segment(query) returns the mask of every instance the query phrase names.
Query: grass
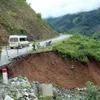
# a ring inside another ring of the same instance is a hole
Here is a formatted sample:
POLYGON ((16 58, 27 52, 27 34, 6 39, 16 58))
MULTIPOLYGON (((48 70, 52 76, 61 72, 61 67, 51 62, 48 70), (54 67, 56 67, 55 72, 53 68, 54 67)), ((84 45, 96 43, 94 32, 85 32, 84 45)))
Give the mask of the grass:
MULTIPOLYGON (((32 53, 37 53, 49 51, 52 51, 54 46, 58 44, 64 40, 59 40, 61 41, 58 41, 54 43, 53 43, 49 46, 45 46, 38 49, 32 51, 32 53)), ((35 41, 36 45, 37 44, 42 41, 40 40, 35 41)), ((49 39, 53 39, 58 37, 59 36, 55 36, 55 37, 49 39)), ((33 43, 35 42, 30 42, 33 43)))
POLYGON ((7 42, 9 35, 14 34, 23 34, 28 35, 29 39, 32 40, 38 40, 47 39, 57 35, 55 31, 44 21, 43 20, 42 18, 38 18, 37 14, 36 13, 29 5, 29 4, 26 3, 25 0, 0 0, 0 26, 2 31, 0 35, 0 38, 1 42, 5 42, 7 43, 7 42))
POLYGON ((43 52, 52 51, 53 46, 52 48, 52 46, 45 46, 47 47, 43 47, 39 49, 33 50, 32 53, 38 53, 43 52))
POLYGON ((97 41, 88 37, 79 35, 80 34, 76 34, 74 35, 70 38, 61 42, 53 47, 54 52, 55 51, 58 51, 60 55, 66 59, 67 58, 69 58, 70 59, 79 61, 83 63, 87 63, 89 60, 93 59, 97 61, 100 61, 100 41, 97 41))

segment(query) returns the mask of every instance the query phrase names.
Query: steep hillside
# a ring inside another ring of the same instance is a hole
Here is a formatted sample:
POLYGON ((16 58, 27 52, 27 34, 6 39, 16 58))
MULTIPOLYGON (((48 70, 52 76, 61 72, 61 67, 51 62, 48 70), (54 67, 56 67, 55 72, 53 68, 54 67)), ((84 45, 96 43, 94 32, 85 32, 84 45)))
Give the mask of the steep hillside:
MULTIPOLYGON (((68 88, 72 88, 81 87, 85 86, 85 85, 87 81, 91 81, 99 85, 100 85, 100 72, 99 74, 100 66, 100 41, 95 40, 88 37, 76 34, 74 35, 68 39, 65 40, 52 45, 52 51, 50 51, 44 52, 44 48, 43 51, 41 53, 35 53, 27 55, 23 57, 16 58, 12 63, 7 66, 10 78, 15 77, 19 75, 22 75, 28 77, 30 81, 35 81, 51 83, 64 87, 68 88)), ((35 51, 37 52, 37 50, 35 51)))
POLYGON ((56 53, 54 52, 42 52, 44 53, 33 54, 29 55, 24 58, 18 58, 18 60, 13 62, 13 63, 8 66, 8 70, 9 78, 15 77, 21 75, 26 77, 31 81, 38 81, 44 83, 51 83, 61 87, 72 88, 80 87, 84 87, 88 81, 94 82, 95 84, 100 85, 100 62, 89 61, 87 65, 84 65, 76 61, 68 60, 65 61, 63 58, 56 53), (74 65, 74 69, 72 68, 74 65))
POLYGON ((12 34, 27 34, 30 38, 31 39, 44 39, 52 37, 56 34, 55 33, 46 22, 42 20, 40 15, 35 13, 35 11, 31 9, 30 5, 25 2, 27 1, 23 0, 0 0, 0 40, 1 40, 0 42, 6 42, 9 35, 12 34))
POLYGON ((55 29, 58 31, 63 32, 69 32, 73 33, 78 32, 82 34, 88 35, 90 36, 94 33, 100 31, 100 9, 99 9, 92 11, 88 12, 84 12, 76 14, 68 15, 63 16, 56 18, 50 18, 46 19, 49 24, 55 29))

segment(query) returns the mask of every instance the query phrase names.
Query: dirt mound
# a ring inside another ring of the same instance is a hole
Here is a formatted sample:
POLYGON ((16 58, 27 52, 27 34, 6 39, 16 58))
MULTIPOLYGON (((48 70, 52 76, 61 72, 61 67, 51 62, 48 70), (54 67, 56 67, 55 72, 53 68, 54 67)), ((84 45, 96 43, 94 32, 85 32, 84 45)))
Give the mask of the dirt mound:
POLYGON ((20 60, 15 61, 11 64, 8 67, 9 76, 10 78, 15 77, 19 75, 21 75, 25 76, 31 81, 38 80, 36 81, 42 82, 51 83, 55 85, 57 85, 61 87, 72 88, 80 87, 84 87, 85 86, 87 81, 91 81, 95 83, 96 84, 100 85, 100 62, 90 62, 86 65, 84 65, 78 62, 66 60, 66 61, 57 54, 58 53, 52 52, 48 52, 44 53, 32 54, 20 59, 20 60))

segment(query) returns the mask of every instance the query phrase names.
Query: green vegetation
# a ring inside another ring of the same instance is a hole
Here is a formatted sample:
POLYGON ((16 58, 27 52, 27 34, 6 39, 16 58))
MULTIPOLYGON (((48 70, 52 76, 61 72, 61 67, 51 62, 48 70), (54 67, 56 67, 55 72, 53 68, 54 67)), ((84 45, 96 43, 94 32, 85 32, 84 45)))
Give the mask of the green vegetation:
POLYGON ((100 100, 100 87, 99 86, 95 86, 92 82, 87 82, 87 85, 85 97, 86 99, 84 100, 100 100))
POLYGON ((33 40, 38 40, 50 38, 54 36, 56 36, 56 32, 41 18, 41 14, 36 14, 36 13, 30 6, 30 4, 27 4, 26 0, 0 0, 0 32, 1 30, 0 37, 0 41, 1 39, 0 43, 5 43, 5 42, 7 43, 9 35, 14 34, 23 34, 28 35, 29 39, 31 40, 35 39, 33 40))
POLYGON ((43 52, 52 51, 53 46, 45 46, 47 47, 43 47, 36 50, 33 50, 32 53, 38 53, 43 52))
POLYGON ((26 2, 26 0, 15 0, 18 2, 26 2))
POLYGON ((92 36, 92 38, 97 39, 95 40, 100 40, 100 30, 99 32, 95 32, 92 36))
POLYGON ((8 14, 14 17, 18 16, 17 15, 16 13, 10 10, 9 12, 8 10, 8 14))
POLYGON ((53 27, 53 28, 59 32, 65 32, 76 33, 76 32, 86 35, 90 36, 96 32, 100 31, 100 8, 98 9, 93 11, 87 12, 83 12, 75 14, 71 14, 65 15, 61 17, 55 18, 49 18, 45 20, 53 27))
POLYGON ((59 54, 66 59, 68 58, 70 59, 79 61, 83 63, 87 63, 89 60, 93 60, 100 61, 100 41, 97 41, 91 38, 84 36, 78 35, 80 34, 76 34, 74 35, 70 38, 66 40, 65 40, 58 44, 53 47, 54 52, 55 51, 58 51, 59 54))

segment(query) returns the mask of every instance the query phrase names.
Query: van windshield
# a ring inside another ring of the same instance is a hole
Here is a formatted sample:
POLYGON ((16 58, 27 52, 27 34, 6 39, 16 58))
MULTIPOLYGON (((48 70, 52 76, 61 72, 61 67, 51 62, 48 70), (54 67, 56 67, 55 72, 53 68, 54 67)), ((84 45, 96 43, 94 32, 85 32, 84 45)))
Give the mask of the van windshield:
POLYGON ((27 38, 20 38, 20 41, 27 41, 27 38))
POLYGON ((18 42, 18 38, 10 38, 10 42, 18 42))

